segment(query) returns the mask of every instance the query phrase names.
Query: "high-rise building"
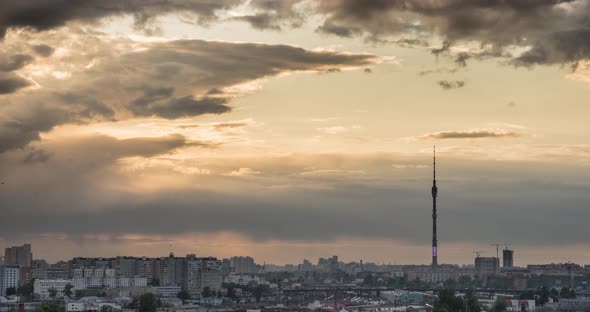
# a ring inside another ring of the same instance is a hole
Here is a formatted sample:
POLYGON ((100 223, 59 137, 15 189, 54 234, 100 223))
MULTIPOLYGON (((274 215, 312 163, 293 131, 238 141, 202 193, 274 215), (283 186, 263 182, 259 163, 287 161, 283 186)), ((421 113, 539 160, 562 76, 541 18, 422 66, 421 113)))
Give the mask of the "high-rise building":
POLYGON ((152 281, 154 277, 155 265, 156 259, 143 257, 144 258, 138 258, 135 263, 135 275, 141 277, 145 277, 148 281, 148 283, 152 283, 152 281))
POLYGON ((503 251, 503 267, 506 268, 510 268, 514 266, 514 261, 513 256, 514 258, 514 252, 513 250, 505 249, 503 251))
POLYGON ((7 295, 7 290, 12 288, 15 292, 19 285, 19 278, 20 274, 18 265, 10 265, 7 264, 0 266, 0 296, 4 296, 7 295))
POLYGON ((25 244, 22 246, 17 246, 9 247, 5 248, 5 264, 10 265, 18 265, 22 267, 32 267, 32 258, 33 258, 32 254, 31 245, 29 244, 25 244))
POLYGON ((111 261, 111 266, 115 271, 116 277, 125 277, 130 278, 135 276, 136 264, 136 258, 132 257, 117 257, 111 261))
POLYGON ((479 257, 479 256, 475 258, 475 274, 480 277, 484 278, 489 276, 499 274, 499 259, 495 257, 479 257))
POLYGON ((231 272, 235 273, 239 273, 248 274, 256 273, 257 269, 255 262, 254 264, 254 259, 250 257, 232 257, 231 259, 230 257, 230 262, 231 272))
POLYGON ((432 249, 432 265, 434 269, 438 265, 437 252, 437 247, 438 243, 437 238, 437 207, 436 203, 438 191, 436 183, 436 155, 434 149, 433 154, 433 183, 431 191, 433 202, 432 216, 433 222, 433 226, 432 249))

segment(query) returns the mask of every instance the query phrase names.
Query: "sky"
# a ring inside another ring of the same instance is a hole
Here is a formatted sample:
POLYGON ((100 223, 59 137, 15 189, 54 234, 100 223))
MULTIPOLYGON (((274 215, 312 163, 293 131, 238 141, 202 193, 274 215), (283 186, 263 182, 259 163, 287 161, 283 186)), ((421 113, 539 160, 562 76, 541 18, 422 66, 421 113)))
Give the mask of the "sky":
POLYGON ((494 257, 497 243, 514 248, 516 265, 569 261, 590 265, 590 243, 587 222, 590 218, 590 150, 588 118, 590 109, 590 0, 168 0, 0 1, 0 248, 32 242, 34 257, 55 261, 81 256, 163 256, 170 253, 225 257, 249 254, 259 263, 286 264, 339 254, 341 260, 386 263, 429 263, 432 232, 431 198, 433 146, 437 157, 439 263, 472 264, 475 250, 494 257))

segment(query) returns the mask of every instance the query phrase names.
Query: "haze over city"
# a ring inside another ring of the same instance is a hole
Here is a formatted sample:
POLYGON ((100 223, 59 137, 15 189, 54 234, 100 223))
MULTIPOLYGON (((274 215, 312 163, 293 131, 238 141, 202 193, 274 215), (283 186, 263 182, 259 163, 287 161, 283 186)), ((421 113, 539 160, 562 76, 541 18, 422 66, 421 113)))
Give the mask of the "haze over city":
POLYGON ((0 248, 32 243, 36 256, 52 262, 79 257, 190 255, 223 257, 252 256, 258 263, 293 264, 334 254, 345 260, 395 264, 431 264, 432 236, 432 157, 435 144, 437 157, 438 263, 473 264, 474 250, 495 257, 494 243, 511 244, 517 265, 558 262, 590 263, 590 239, 588 233, 590 181, 589 100, 590 92, 590 1, 467 1, 242 0, 112 1, 0 1, 0 248))

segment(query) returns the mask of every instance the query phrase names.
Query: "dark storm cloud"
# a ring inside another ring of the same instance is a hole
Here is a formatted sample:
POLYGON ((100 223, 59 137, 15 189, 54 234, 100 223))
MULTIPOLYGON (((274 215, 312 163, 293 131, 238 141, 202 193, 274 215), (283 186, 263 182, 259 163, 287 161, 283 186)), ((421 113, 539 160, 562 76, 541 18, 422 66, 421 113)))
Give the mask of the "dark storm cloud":
MULTIPOLYGON (((394 155, 367 155, 363 157, 342 155, 307 155, 280 157, 273 159, 205 159, 213 167, 226 170, 236 166, 260 168, 260 173, 251 178, 219 176, 201 176, 190 188, 144 193, 138 201, 137 192, 105 186, 111 183, 121 185, 135 180, 109 168, 113 159, 132 156, 147 156, 168 151, 182 145, 183 139, 169 138, 149 139, 153 146, 133 138, 125 141, 98 137, 90 140, 65 143, 55 147, 43 146, 49 150, 56 148, 55 156, 42 166, 23 164, 19 168, 5 158, 0 162, 7 184, 0 189, 0 204, 5 208, 0 223, 0 237, 54 233, 74 236, 109 232, 114 235, 132 233, 153 235, 195 232, 236 232, 260 240, 327 240, 343 236, 392 239, 415 242, 428 242, 431 217, 429 187, 431 181, 430 158, 418 156, 406 158, 394 155), (299 174, 311 166, 328 166, 324 172, 339 170, 343 172, 364 169, 364 175, 303 176, 299 174), (226 188, 218 193, 210 189, 199 189, 198 185, 212 186, 218 183, 229 186, 239 182, 237 191, 226 188), (404 169, 391 170, 391 163, 404 164, 404 169), (282 189, 274 188, 282 181, 292 187, 282 189), (61 173, 52 179, 46 179, 54 170, 61 173), (27 195, 16 190, 27 184, 27 195), (25 217, 29 222, 17 222, 25 217)), ((590 216, 583 208, 590 185, 570 181, 585 181, 578 167, 545 162, 540 166, 534 162, 504 161, 481 161, 463 158, 443 157, 440 166, 439 198, 440 212, 439 234, 447 243, 469 240, 487 243, 491 240, 507 240, 528 245, 543 244, 561 244, 566 237, 570 243, 587 242, 585 220, 590 216)), ((147 171, 141 171, 141 176, 145 179, 147 171)))
POLYGON ((88 22, 95 22, 102 18, 127 14, 135 16, 135 23, 137 27, 142 27, 159 15, 170 13, 191 13, 195 15, 199 23, 206 23, 216 19, 218 11, 224 10, 238 5, 242 0, 177 0, 173 1, 153 0, 94 0, 74 1, 52 0, 21 0, 17 1, 0 1, 0 40, 4 35, 6 30, 13 27, 30 28, 41 31, 63 26, 69 21, 88 22))
POLYGON ((0 73, 0 95, 13 93, 17 91, 22 88, 29 86, 31 83, 27 80, 17 75, 13 74, 4 74, 0 73))
POLYGON ((251 0, 249 3, 250 7, 258 12, 254 14, 235 17, 234 19, 243 21, 249 23, 253 28, 261 30, 281 30, 284 26, 291 27, 300 27, 304 20, 303 14, 295 9, 297 5, 303 2, 303 0, 283 0, 279 1, 273 0, 251 0))
POLYGON ((253 28, 267 30, 265 29, 279 30, 281 29, 279 25, 276 25, 276 19, 272 16, 268 14, 262 13, 260 14, 240 16, 235 18, 237 20, 244 21, 250 24, 253 28))
POLYGON ((529 66, 543 64, 556 64, 573 63, 574 71, 578 61, 590 58, 590 29, 576 30, 564 32, 558 32, 544 37, 533 45, 531 49, 513 60, 513 64, 520 66, 529 66))
MULTIPOLYGON (((533 47, 533 49, 514 61, 518 65, 551 64, 574 62, 588 58, 590 1, 586 0, 515 0, 511 1, 499 0, 443 0, 433 1, 411 0, 407 1, 385 0, 357 1, 353 0, 320 1, 315 10, 326 17, 325 22, 318 29, 323 32, 346 37, 363 35, 370 39, 377 39, 410 34, 423 35, 439 35, 446 43, 446 47, 439 49, 437 53, 446 53, 449 47, 459 42, 476 41, 491 48, 494 53, 485 53, 487 57, 508 57, 503 49, 510 46, 533 47)), ((468 55, 465 54, 457 59, 458 64, 464 65, 468 55)))
POLYGON ((89 94, 72 91, 66 91, 68 92, 58 93, 55 94, 55 101, 62 103, 67 104, 70 111, 75 112, 79 118, 91 119, 99 116, 101 117, 112 118, 115 113, 112 108, 95 98, 93 94, 89 94))
POLYGON ((174 88, 146 88, 143 95, 131 102, 129 109, 137 116, 159 116, 164 118, 173 119, 188 116, 194 116, 206 114, 221 114, 232 110, 229 106, 225 105, 230 99, 217 97, 205 97, 198 99, 191 96, 187 96, 178 98, 173 98, 174 88))
POLYGON ((0 109, 0 153, 12 149, 24 147, 31 141, 38 140, 40 136, 40 132, 49 131, 56 125, 71 121, 71 116, 68 112, 64 110, 46 103, 39 103, 33 104, 25 102, 16 105, 6 104, 0 109))
POLYGON ((150 115, 159 116, 164 118, 173 119, 190 116, 194 116, 206 114, 220 114, 228 112, 232 109, 225 104, 229 100, 222 98, 212 98, 206 97, 199 99, 197 99, 191 96, 187 96, 183 97, 171 99, 163 105, 158 105, 147 108, 149 109, 143 114, 150 115))
POLYGON ((0 53, 0 71, 7 72, 14 71, 19 69, 25 66, 33 61, 34 59, 32 56, 24 54, 4 55, 0 53))
POLYGON ((423 139, 468 139, 491 138, 517 138, 522 136, 522 134, 516 132, 503 130, 487 130, 482 130, 456 131, 445 131, 427 134, 418 137, 416 138, 423 139))
POLYGON ((28 151, 23 160, 26 163, 34 163, 43 162, 41 163, 47 162, 50 158, 52 154, 42 149, 39 149, 33 148, 29 151, 28 151))
POLYGON ((33 45, 31 48, 33 51, 41 56, 46 57, 51 56, 55 50, 54 48, 48 45, 44 44, 40 44, 38 45, 33 45))
POLYGON ((465 82, 460 80, 454 81, 440 80, 442 81, 438 81, 438 85, 445 90, 448 90, 461 88, 465 86, 465 82))
MULTIPOLYGON (((4 139, 0 145, 0 152, 25 146, 29 141, 38 139, 41 132, 49 131, 55 126, 66 123, 88 123, 96 121, 120 120, 136 116, 153 116, 171 119, 209 114, 221 114, 231 111, 229 103, 237 93, 233 91, 227 93, 225 89, 255 80, 295 71, 322 71, 343 67, 359 67, 369 65, 378 60, 376 56, 365 54, 351 54, 331 52, 315 52, 292 46, 183 40, 146 44, 144 49, 132 52, 124 51, 119 55, 113 53, 110 42, 92 36, 84 38, 92 45, 92 54, 86 56, 86 51, 80 52, 80 71, 73 72, 70 78, 62 80, 49 80, 50 88, 46 85, 25 95, 17 93, 0 108, 0 128, 9 130, 0 134, 4 139), (99 59, 98 65, 83 69, 87 64, 99 59), (49 111, 51 114, 41 114, 36 111, 49 111)), ((12 74, 0 75, 0 93, 12 93, 28 85, 28 81, 12 74)), ((123 40, 119 44, 132 44, 123 40)))

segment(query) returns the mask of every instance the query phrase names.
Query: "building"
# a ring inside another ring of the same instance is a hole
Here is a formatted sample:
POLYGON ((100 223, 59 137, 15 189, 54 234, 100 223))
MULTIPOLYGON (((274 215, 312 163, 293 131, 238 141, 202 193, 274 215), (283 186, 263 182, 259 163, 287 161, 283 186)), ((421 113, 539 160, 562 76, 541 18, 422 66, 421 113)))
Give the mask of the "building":
POLYGON ((475 274, 473 268, 474 267, 461 267, 446 265, 439 265, 436 270, 432 270, 432 266, 414 266, 413 268, 405 270, 405 273, 409 280, 418 280, 431 283, 444 282, 450 280, 458 280, 463 277, 468 277, 473 278, 475 274))
POLYGON ((506 299, 507 309, 506 311, 522 312, 520 311, 535 311, 536 306, 535 304, 535 300, 524 300, 512 299, 508 299, 507 301, 506 299))
POLYGON ((181 257, 175 257, 174 253, 170 253, 169 257, 161 258, 157 260, 157 266, 158 272, 156 275, 159 280, 160 286, 181 286, 183 282, 183 272, 184 264, 186 259, 181 257))
POLYGON ((135 264, 135 276, 144 277, 148 280, 146 281, 151 284, 153 280, 154 276, 155 265, 156 259, 152 258, 149 258, 144 257, 136 259, 135 264))
POLYGON ((157 287, 157 294, 159 297, 168 298, 176 298, 178 293, 183 289, 179 286, 165 286, 161 287, 157 287))
POLYGON ((222 261, 212 257, 206 258, 198 258, 194 255, 187 255, 184 265, 183 281, 182 286, 190 292, 193 293, 199 293, 206 287, 208 287, 215 290, 220 289, 223 281, 223 266, 222 261))
POLYGON ((480 277, 485 278, 499 273, 499 259, 495 257, 479 257, 479 256, 475 258, 475 274, 480 277))
POLYGON ((262 280, 258 275, 254 274, 231 274, 226 277, 225 276, 224 282, 229 283, 231 283, 243 285, 247 285, 251 283, 258 283, 262 282, 262 280))
POLYGON ((109 306, 112 311, 121 311, 122 308, 121 305, 109 302, 103 302, 103 299, 95 297, 87 297, 89 298, 84 298, 80 300, 72 302, 68 302, 66 306, 66 312, 76 312, 97 311, 101 311, 104 306, 109 306))
POLYGON ((56 280, 46 280, 38 279, 34 281, 34 293, 43 299, 50 298, 50 289, 55 289, 57 292, 57 297, 63 297, 65 288, 68 284, 74 285, 73 280, 66 280, 62 279, 56 280))
POLYGON ((503 268, 510 268, 514 266, 514 252, 513 250, 505 249, 503 251, 503 268))
POLYGON ((22 267, 31 267, 33 259, 32 252, 30 244, 25 244, 22 246, 17 246, 9 247, 5 248, 5 264, 10 265, 18 265, 22 267))
POLYGON ((248 274, 255 273, 257 272, 257 268, 253 258, 249 257, 231 257, 230 260, 230 269, 232 273, 237 273, 248 274))
POLYGON ((113 259, 111 263, 111 268, 115 270, 116 277, 125 277, 130 278, 135 276, 136 265, 137 259, 133 257, 118 257, 113 259))
POLYGON ((15 292, 19 285, 20 270, 18 265, 10 265, 6 264, 1 266, 0 267, 0 296, 7 296, 7 289, 13 289, 15 292))

